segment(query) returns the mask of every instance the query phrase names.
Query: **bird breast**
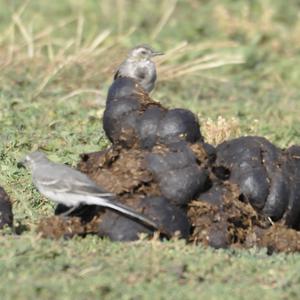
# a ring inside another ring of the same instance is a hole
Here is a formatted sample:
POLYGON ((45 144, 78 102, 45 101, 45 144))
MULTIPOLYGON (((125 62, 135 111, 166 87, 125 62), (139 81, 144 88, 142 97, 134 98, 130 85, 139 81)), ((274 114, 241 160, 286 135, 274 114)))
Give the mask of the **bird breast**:
POLYGON ((140 62, 140 63, 136 65, 135 74, 135 78, 137 78, 139 82, 146 91, 149 92, 153 89, 155 83, 156 77, 156 73, 155 64, 151 61, 147 61, 143 62, 140 62))

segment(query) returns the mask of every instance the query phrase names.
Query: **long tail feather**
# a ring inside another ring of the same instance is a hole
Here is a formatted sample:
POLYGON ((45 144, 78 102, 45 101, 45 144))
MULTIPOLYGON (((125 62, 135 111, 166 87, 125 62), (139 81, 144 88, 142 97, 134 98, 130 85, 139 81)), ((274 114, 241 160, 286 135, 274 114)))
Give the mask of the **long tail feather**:
POLYGON ((102 206, 119 212, 127 216, 129 216, 155 229, 159 230, 159 226, 153 221, 139 213, 136 212, 129 207, 125 205, 118 202, 115 202, 115 200, 107 199, 100 197, 88 197, 88 201, 85 202, 88 204, 92 204, 102 206))

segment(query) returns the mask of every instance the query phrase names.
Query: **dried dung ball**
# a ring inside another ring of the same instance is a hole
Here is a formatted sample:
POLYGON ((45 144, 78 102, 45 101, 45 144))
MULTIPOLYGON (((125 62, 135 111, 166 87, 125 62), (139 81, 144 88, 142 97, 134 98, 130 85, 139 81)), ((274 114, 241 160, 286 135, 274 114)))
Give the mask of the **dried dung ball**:
MULTIPOLYGON (((190 225, 185 211, 172 204, 166 199, 162 197, 147 197, 139 200, 135 204, 137 211, 141 211, 144 215, 153 219, 160 227, 163 235, 172 236, 177 235, 183 238, 188 238, 190 231, 190 225)), ((136 221, 112 211, 107 210, 101 218, 102 221, 99 227, 99 235, 108 237, 114 241, 130 241, 139 239, 139 234, 144 233, 149 234, 153 233, 153 230, 136 221)))
POLYGON ((115 144, 121 144, 126 147, 130 147, 136 142, 137 138, 137 134, 136 130, 139 117, 140 104, 137 98, 131 97, 123 97, 121 98, 116 98, 111 100, 107 106, 103 116, 103 127, 106 134, 110 141, 115 144))
POLYGON ((158 182, 162 195, 177 205, 183 206, 188 204, 197 193, 205 190, 208 177, 207 171, 199 166, 196 158, 194 154, 187 143, 183 142, 170 144, 168 147, 164 146, 157 146, 153 151, 146 156, 147 165, 149 169, 153 174, 156 181, 158 182))
POLYGON ((194 166, 189 166, 183 169, 172 170, 158 176, 159 184, 162 195, 177 205, 184 206, 188 204, 193 198, 197 193, 204 189, 207 178, 207 172, 196 165, 192 165, 194 166))
MULTIPOLYGON (((286 168, 283 169, 279 168, 271 175, 270 180, 269 194, 266 201, 262 211, 266 216, 271 217, 273 221, 277 221, 281 219, 285 212, 288 206, 289 201, 286 200, 293 197, 291 195, 293 188, 291 184, 290 185, 289 175, 286 171, 286 168)), ((285 166, 288 168, 290 167, 285 166)))
POLYGON ((197 198, 197 200, 205 202, 210 204, 211 205, 222 205, 224 198, 227 192, 227 189, 222 183, 218 182, 213 182, 212 186, 206 191, 204 193, 200 193, 200 194, 197 198))
POLYGON ((285 201, 287 202, 284 217, 285 222, 288 226, 300 230, 300 187, 299 189, 300 181, 300 146, 293 146, 289 148, 284 152, 285 159, 283 167, 283 172, 284 178, 288 178, 288 192, 284 196, 285 201))
POLYGON ((112 211, 107 210, 102 216, 98 234, 102 237, 107 237, 114 241, 133 241, 139 239, 139 235, 143 233, 151 235, 153 231, 142 224, 135 221, 135 220, 131 219, 112 211))
POLYGON ((138 126, 138 130, 140 142, 140 146, 145 149, 150 149, 157 143, 158 137, 157 133, 159 126, 159 125, 165 114, 165 110, 159 107, 155 106, 151 107, 150 107, 141 115, 138 126))
POLYGON ((13 224, 13 218, 12 205, 8 195, 2 187, 0 187, 0 229, 1 229, 6 225, 10 226, 10 228, 13 224))
POLYGON ((277 148, 264 138, 252 136, 247 136, 224 142, 217 147, 217 156, 215 165, 218 168, 222 167, 229 170, 230 174, 230 181, 237 184, 243 194, 256 209, 263 209, 269 195, 270 178, 271 178, 275 170, 280 152, 277 148))
POLYGON ((167 144, 179 140, 184 140, 193 143, 204 140, 200 131, 200 127, 199 122, 197 118, 191 111, 183 109, 170 109, 166 114, 163 120, 162 119, 159 125, 158 132, 159 142, 167 144))
POLYGON ((216 170, 221 170, 217 168, 223 168, 228 169, 229 173, 230 181, 238 184, 243 196, 256 208, 274 221, 284 218, 288 226, 295 228, 299 222, 300 214, 300 194, 297 188, 300 177, 300 164, 298 158, 300 152, 299 147, 295 146, 290 148, 283 152, 264 138, 252 136, 243 137, 222 143, 217 148, 216 170))
POLYGON ((219 223, 217 224, 213 224, 208 231, 208 235, 207 237, 208 241, 208 245, 216 249, 224 249, 229 247, 230 243, 229 235, 227 229, 228 231, 226 224, 219 223))
POLYGON ((109 89, 107 97, 107 103, 105 104, 109 105, 112 100, 117 99, 123 98, 127 98, 132 95, 140 93, 141 88, 137 82, 133 79, 128 77, 119 77, 113 82, 109 89))

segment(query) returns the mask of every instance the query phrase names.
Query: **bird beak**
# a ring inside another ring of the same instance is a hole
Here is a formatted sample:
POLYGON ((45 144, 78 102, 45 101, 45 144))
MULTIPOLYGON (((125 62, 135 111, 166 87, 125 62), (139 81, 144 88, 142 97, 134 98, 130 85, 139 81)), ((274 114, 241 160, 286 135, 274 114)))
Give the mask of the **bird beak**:
POLYGON ((153 53, 152 51, 152 56, 156 56, 163 55, 165 54, 162 52, 154 51, 153 53))

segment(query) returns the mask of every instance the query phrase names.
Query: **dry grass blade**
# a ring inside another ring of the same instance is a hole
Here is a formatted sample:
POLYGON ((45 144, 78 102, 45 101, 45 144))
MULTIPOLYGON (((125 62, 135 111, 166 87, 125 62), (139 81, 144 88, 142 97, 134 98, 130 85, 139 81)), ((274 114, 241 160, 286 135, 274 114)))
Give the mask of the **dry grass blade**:
POLYGON ((228 139, 239 137, 241 134, 240 124, 238 119, 234 118, 234 117, 230 119, 226 119, 221 116, 220 115, 216 121, 211 120, 210 118, 200 123, 202 124, 201 129, 205 137, 207 142, 213 145, 217 145, 228 139))
POLYGON ((69 18, 68 18, 60 22, 55 26, 49 26, 45 29, 44 29, 40 32, 35 35, 33 39, 35 41, 45 38, 49 37, 50 35, 51 34, 57 30, 60 30, 65 27, 73 23, 76 19, 73 17, 69 18))
MULTIPOLYGON (((221 41, 217 43, 213 43, 205 42, 198 44, 189 44, 186 40, 177 45, 173 48, 169 50, 162 56, 156 59, 157 64, 160 69, 164 72, 170 68, 175 67, 169 64, 164 65, 166 61, 170 62, 179 60, 190 53, 197 53, 205 50, 214 49, 230 48, 237 47, 237 45, 235 42, 221 41)), ((206 61, 208 57, 215 58, 220 54, 209 54, 204 58, 200 58, 196 60, 190 61, 186 63, 181 65, 185 67, 189 64, 190 65, 194 65, 201 62, 201 60, 206 61)))
POLYGON ((232 41, 228 41, 224 40, 225 41, 221 41, 207 42, 209 41, 198 43, 200 44, 189 44, 187 48, 188 51, 197 51, 195 52, 212 49, 227 48, 233 48, 238 46, 239 44, 236 42, 232 41))
MULTIPOLYGON (((66 19, 60 22, 55 26, 49 26, 38 33, 30 36, 32 44, 35 46, 34 49, 42 48, 44 46, 48 47, 49 45, 50 35, 57 30, 61 29, 69 25, 76 20, 75 19, 74 17, 66 19)), ((25 41, 19 41, 18 44, 14 43, 14 52, 19 51, 24 47, 28 47, 28 39, 25 39, 25 41)), ((11 31, 15 30, 16 24, 14 20, 12 20, 12 23, 8 30, 9 38, 10 43, 12 40, 11 31)), ((5 35, 3 35, 2 38, 1 42, 6 40, 5 39, 5 35)), ((20 14, 15 14, 19 19, 20 14)), ((54 42, 51 38, 51 44, 54 44, 54 42)))
POLYGON ((165 73, 171 72, 171 73, 175 74, 176 72, 183 71, 190 68, 203 63, 214 60, 216 61, 220 56, 216 54, 210 54, 188 62, 176 65, 169 65, 161 66, 160 68, 160 72, 165 73))
POLYGON ((71 39, 70 40, 65 42, 64 46, 59 50, 55 57, 55 61, 60 61, 65 59, 65 55, 68 50, 75 44, 75 40, 73 38, 71 39))
POLYGON ((44 78, 41 83, 38 87, 33 95, 33 99, 34 98, 40 95, 40 94, 51 80, 63 69, 73 61, 73 57, 69 57, 62 63, 61 63, 44 78))
POLYGON ((96 37, 88 48, 88 52, 91 52, 95 50, 104 40, 108 38, 108 37, 111 33, 111 30, 107 30, 109 29, 105 30, 96 37))
POLYGON ((53 78, 62 70, 68 66, 74 63, 80 63, 81 61, 86 59, 86 56, 91 55, 93 51, 95 51, 100 45, 110 34, 110 30, 105 30, 96 37, 88 47, 84 47, 78 50, 75 54, 67 56, 67 58, 65 54, 68 49, 76 43, 76 40, 73 39, 68 42, 63 49, 60 50, 54 61, 55 65, 46 77, 42 81, 36 90, 33 95, 34 98, 38 96, 44 89, 53 78), (58 62, 58 65, 55 63, 58 62))
POLYGON ((102 92, 98 91, 100 90, 92 89, 78 89, 80 90, 76 90, 68 94, 60 99, 62 101, 64 101, 71 98, 79 95, 84 94, 90 93, 91 94, 102 95, 102 92))
POLYGON ((6 62, 5 61, 3 65, 6 66, 10 64, 14 55, 15 49, 16 48, 15 41, 15 27, 13 24, 10 28, 9 40, 8 53, 7 59, 6 62))
POLYGON ((34 45, 32 36, 26 28, 23 23, 19 15, 18 14, 14 14, 13 17, 12 16, 14 22, 19 29, 27 45, 28 53, 29 58, 32 58, 34 55, 34 45))
POLYGON ((47 52, 49 61, 52 62, 54 59, 54 52, 53 47, 51 41, 48 41, 47 46, 47 52))
POLYGON ((20 16, 21 16, 25 10, 28 6, 31 1, 32 0, 28 0, 24 1, 23 5, 21 5, 19 9, 13 14, 20 16))
POLYGON ((122 34, 123 27, 124 21, 124 12, 126 11, 125 6, 125 0, 117 0, 117 4, 116 2, 117 8, 117 17, 118 33, 120 37, 122 34))
POLYGON ((234 57, 224 58, 219 57, 213 54, 205 57, 192 62, 181 65, 173 66, 164 69, 164 68, 161 69, 161 73, 160 80, 168 80, 176 78, 183 76, 187 76, 201 70, 206 70, 216 68, 227 65, 242 64, 246 61, 242 57, 238 56, 234 57), (215 60, 211 61, 213 58, 217 58, 215 60))
POLYGON ((159 34, 163 29, 166 24, 167 24, 175 9, 177 4, 177 0, 167 0, 166 7, 168 7, 168 9, 164 10, 164 13, 161 18, 157 25, 153 31, 151 38, 152 40, 156 39, 159 34))
POLYGON ((84 19, 83 15, 79 15, 77 25, 76 42, 76 49, 78 50, 80 48, 82 40, 83 35, 84 23, 84 19))
POLYGON ((12 29, 16 26, 15 25, 13 21, 12 22, 5 31, 4 29, 0 37, 0 44, 3 44, 4 47, 8 45, 6 43, 8 38, 10 37, 12 29))
POLYGON ((183 41, 178 44, 173 48, 169 49, 164 55, 156 59, 157 65, 161 65, 162 63, 166 61, 170 58, 174 59, 174 55, 176 57, 181 56, 184 51, 185 48, 187 47, 188 43, 187 41, 183 41))

